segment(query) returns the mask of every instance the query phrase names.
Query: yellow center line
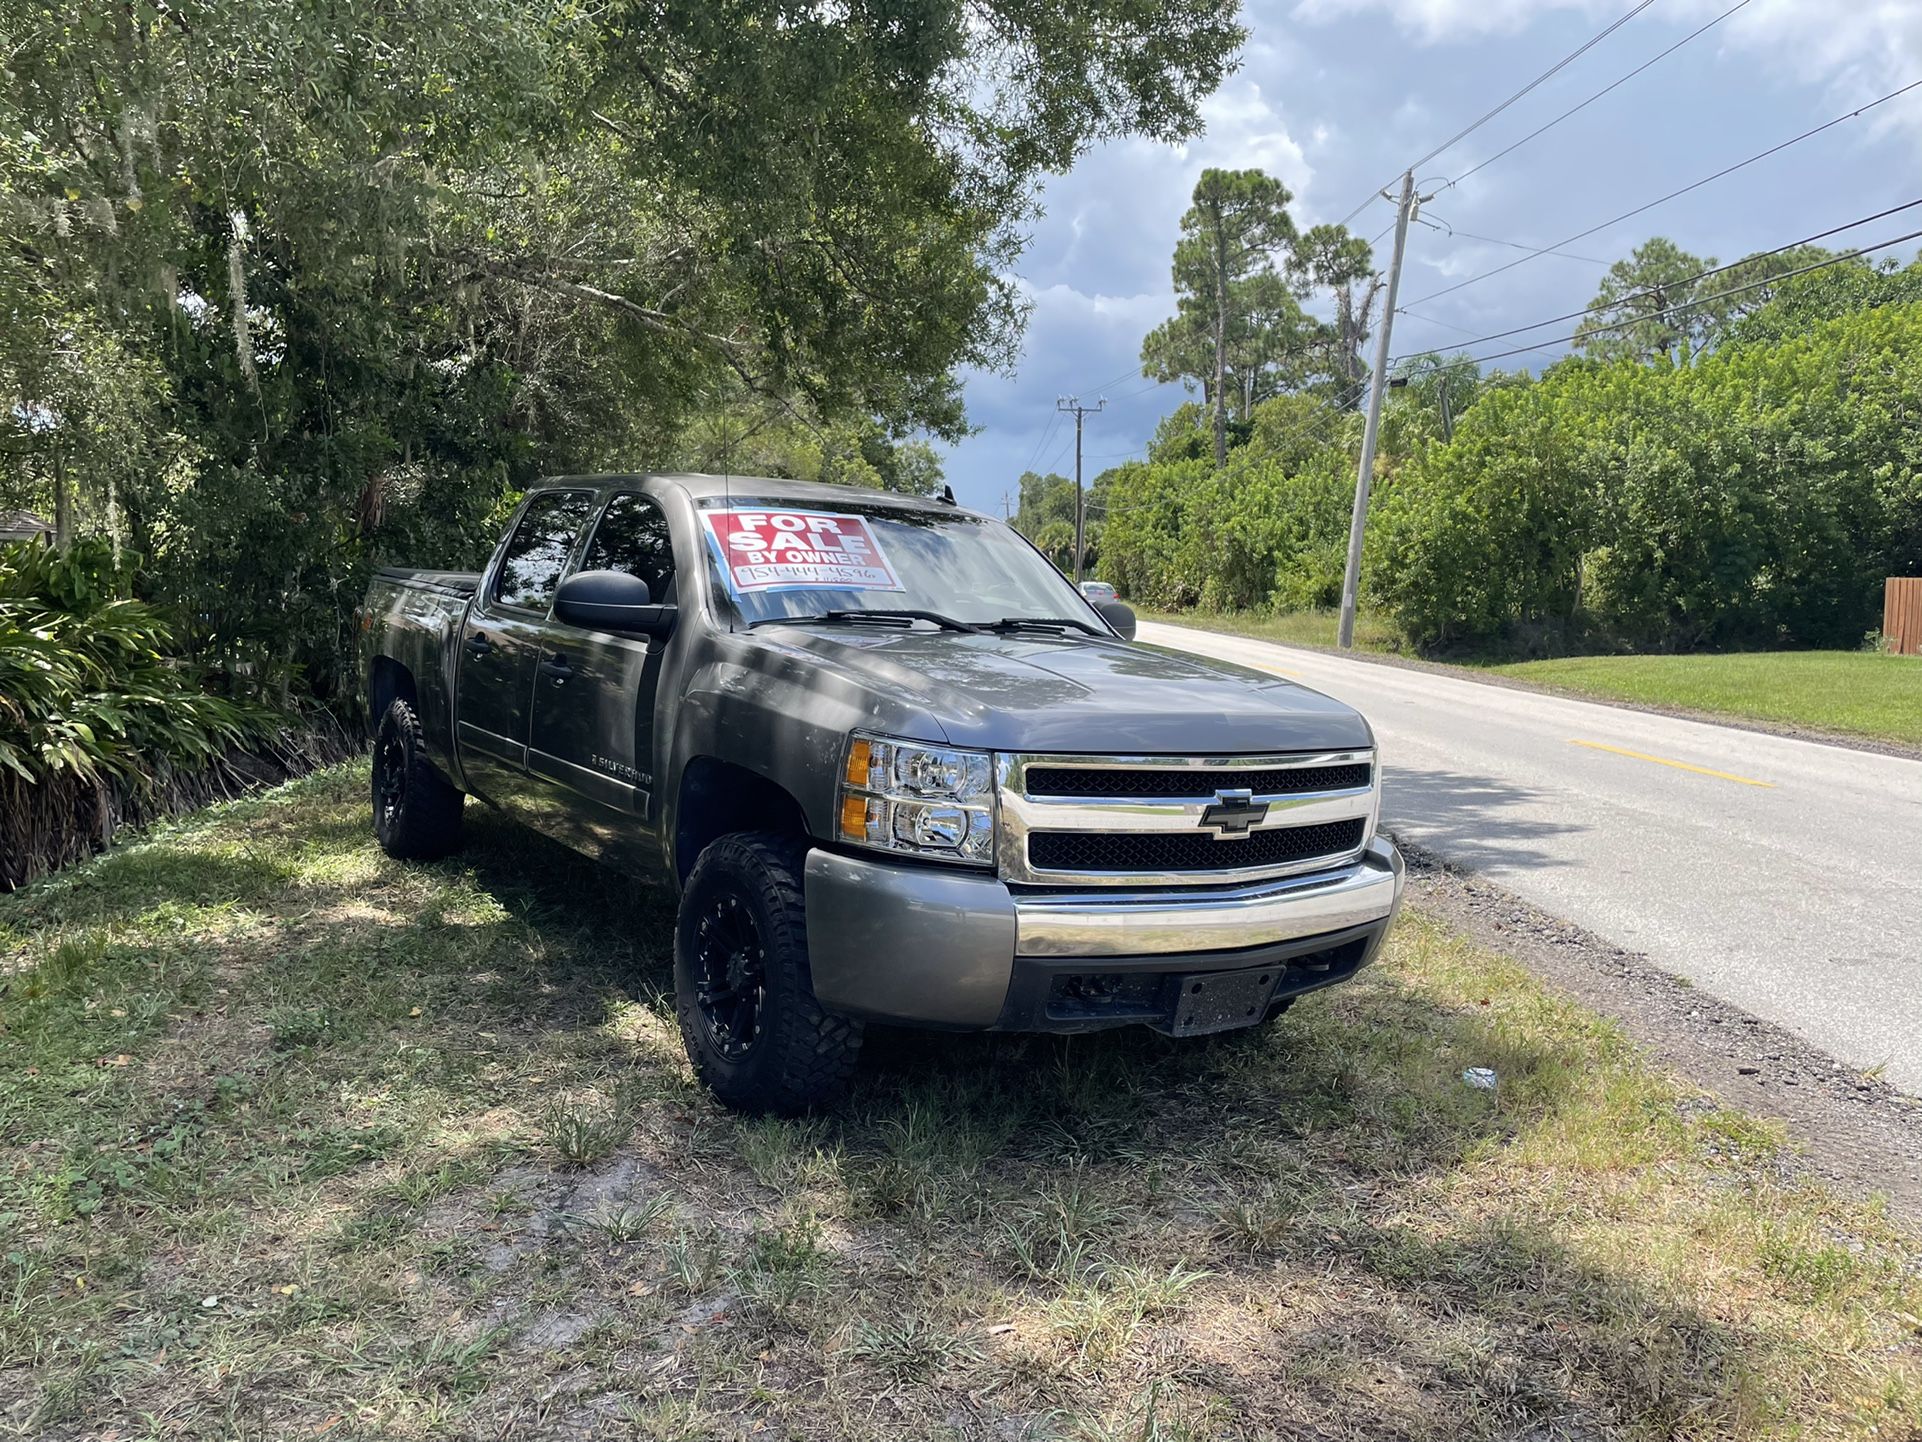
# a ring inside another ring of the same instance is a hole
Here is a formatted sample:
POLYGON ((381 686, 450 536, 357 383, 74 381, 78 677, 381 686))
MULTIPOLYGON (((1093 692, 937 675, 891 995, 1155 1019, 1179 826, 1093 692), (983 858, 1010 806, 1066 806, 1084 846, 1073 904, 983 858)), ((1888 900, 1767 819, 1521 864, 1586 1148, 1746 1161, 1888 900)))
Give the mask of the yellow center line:
POLYGON ((1301 673, 1274 666, 1263 666, 1259 668, 1269 672, 1294 679, 1301 679, 1301 673))
POLYGON ((1600 742, 1571 738, 1569 744, 1610 753, 1754 787, 1773 789, 1775 782, 1754 779, 1685 762, 1664 758, 1600 742))

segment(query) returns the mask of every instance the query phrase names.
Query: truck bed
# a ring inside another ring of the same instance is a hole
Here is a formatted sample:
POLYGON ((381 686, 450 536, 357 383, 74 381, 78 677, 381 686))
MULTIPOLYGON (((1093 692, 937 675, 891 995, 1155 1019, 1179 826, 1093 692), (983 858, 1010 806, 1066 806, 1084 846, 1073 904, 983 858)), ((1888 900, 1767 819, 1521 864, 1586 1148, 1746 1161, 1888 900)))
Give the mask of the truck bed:
POLYGON ((478 588, 481 577, 480 572, 471 572, 387 566, 378 569, 376 575, 379 580, 410 588, 436 591, 465 599, 473 595, 478 588))

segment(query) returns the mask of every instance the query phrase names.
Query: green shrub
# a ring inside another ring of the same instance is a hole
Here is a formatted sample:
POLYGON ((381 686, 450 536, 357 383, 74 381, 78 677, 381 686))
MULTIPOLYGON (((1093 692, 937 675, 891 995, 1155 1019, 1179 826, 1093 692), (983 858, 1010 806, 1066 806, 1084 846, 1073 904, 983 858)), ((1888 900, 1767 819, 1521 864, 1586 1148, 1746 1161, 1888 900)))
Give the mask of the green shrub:
POLYGON ((1784 646, 1853 647, 1879 616, 1883 577, 1922 570, 1922 357, 1922 304, 1894 305, 1839 316, 1785 340, 1726 346, 1690 367, 1565 361, 1538 383, 1488 391, 1458 424, 1453 442, 1423 449, 1379 488, 1368 556, 1369 591, 1416 645, 1554 649, 1578 641, 1643 650, 1784 646))
POLYGON ((155 608, 127 596, 129 576, 102 542, 80 542, 64 555, 32 543, 0 549, 0 769, 31 785, 66 776, 87 781, 114 780, 138 786, 152 779, 159 764, 200 767, 231 747, 278 733, 282 719, 265 707, 208 693, 195 670, 172 656, 172 631, 155 608))

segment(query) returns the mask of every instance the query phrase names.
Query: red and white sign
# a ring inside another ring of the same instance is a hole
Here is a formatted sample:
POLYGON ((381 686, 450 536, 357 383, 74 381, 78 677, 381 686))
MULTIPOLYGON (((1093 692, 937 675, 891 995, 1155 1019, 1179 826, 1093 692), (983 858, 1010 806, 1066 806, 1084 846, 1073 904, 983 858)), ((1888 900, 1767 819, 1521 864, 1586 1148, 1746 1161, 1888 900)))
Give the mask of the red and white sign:
POLYGON ((797 509, 730 508, 702 510, 701 517, 721 559, 730 588, 737 594, 791 588, 871 590, 903 590, 866 518, 853 515, 797 509))

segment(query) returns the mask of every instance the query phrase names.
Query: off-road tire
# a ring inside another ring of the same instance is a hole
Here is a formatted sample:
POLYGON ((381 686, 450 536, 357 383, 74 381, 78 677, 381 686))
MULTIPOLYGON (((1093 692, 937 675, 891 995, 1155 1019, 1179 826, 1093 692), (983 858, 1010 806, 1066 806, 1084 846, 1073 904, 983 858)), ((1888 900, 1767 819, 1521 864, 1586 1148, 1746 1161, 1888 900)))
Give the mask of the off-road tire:
POLYGON ((391 857, 410 860, 434 860, 448 855, 461 845, 464 794, 439 775, 428 761, 422 725, 408 700, 396 698, 379 721, 373 743, 372 794, 375 834, 382 848, 391 857))
POLYGON ((834 1103, 846 1093, 864 1035, 861 1021, 827 1013, 813 996, 802 882, 806 849, 790 838, 773 834, 737 833, 717 839, 698 858, 681 897, 674 944, 677 1013, 686 1050, 698 1077, 727 1107, 751 1114, 795 1115, 834 1103), (741 1056, 725 1056, 700 1005, 702 922, 732 898, 758 935, 761 977, 757 1030, 741 1056))

